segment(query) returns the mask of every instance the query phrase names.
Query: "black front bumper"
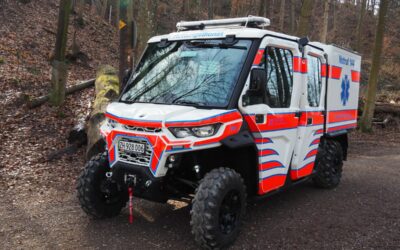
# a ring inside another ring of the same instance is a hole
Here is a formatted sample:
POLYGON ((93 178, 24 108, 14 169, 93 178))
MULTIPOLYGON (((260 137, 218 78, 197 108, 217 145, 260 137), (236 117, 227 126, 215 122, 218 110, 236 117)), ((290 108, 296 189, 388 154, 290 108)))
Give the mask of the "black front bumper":
POLYGON ((113 179, 122 186, 128 189, 128 183, 126 183, 126 177, 130 175, 130 176, 134 176, 136 180, 135 183, 130 182, 133 187, 133 194, 134 196, 157 202, 166 202, 169 198, 169 193, 165 186, 165 177, 158 178, 154 177, 149 168, 147 167, 120 162, 117 162, 112 168, 113 175, 113 179))

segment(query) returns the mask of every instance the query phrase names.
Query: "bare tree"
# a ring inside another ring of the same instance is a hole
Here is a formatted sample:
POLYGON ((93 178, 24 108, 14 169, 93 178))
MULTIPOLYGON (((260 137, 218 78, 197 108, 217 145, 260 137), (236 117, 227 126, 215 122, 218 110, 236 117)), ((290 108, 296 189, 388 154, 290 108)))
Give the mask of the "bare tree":
POLYGON ((322 28, 321 37, 320 38, 321 42, 326 43, 327 41, 328 28, 329 20, 329 8, 330 0, 324 0, 324 9, 323 24, 322 28))
POLYGON ((360 125, 362 132, 371 132, 371 127, 372 119, 374 114, 378 75, 380 70, 381 58, 385 28, 386 14, 387 13, 389 0, 380 0, 379 11, 379 15, 375 40, 371 70, 368 84, 367 97, 360 122, 360 125))
POLYGON ((280 13, 279 25, 280 31, 284 32, 282 31, 284 30, 284 26, 285 10, 285 0, 281 0, 280 8, 280 12, 279 15, 280 13))
POLYGON ((309 34, 310 19, 311 16, 314 3, 314 0, 303 0, 302 6, 301 9, 299 24, 297 31, 297 34, 299 37, 306 36, 309 34))
POLYGON ((355 47, 356 51, 360 51, 361 47, 361 40, 363 28, 364 17, 366 9, 367 0, 362 0, 362 2, 360 8, 360 13, 358 21, 357 30, 357 34, 356 45, 355 47))
POLYGON ((208 17, 209 19, 213 19, 214 10, 213 7, 213 0, 208 0, 208 17))
POLYGON ((67 41, 68 27, 69 21, 69 17, 71 10, 72 4, 72 0, 61 0, 60 3, 59 9, 58 24, 54 57, 52 64, 52 72, 51 79, 52 89, 50 95, 50 102, 52 105, 59 106, 64 102, 65 98, 65 91, 67 79, 67 66, 65 60, 65 56, 67 41))
POLYGON ((296 2, 298 1, 294 0, 291 0, 290 7, 290 31, 291 33, 295 33, 296 31, 296 19, 295 15, 296 11, 296 2))
POLYGON ((134 25, 133 18, 133 0, 120 0, 120 45, 119 72, 120 86, 122 89, 122 81, 126 70, 133 68, 133 45, 134 37, 133 29, 134 25))

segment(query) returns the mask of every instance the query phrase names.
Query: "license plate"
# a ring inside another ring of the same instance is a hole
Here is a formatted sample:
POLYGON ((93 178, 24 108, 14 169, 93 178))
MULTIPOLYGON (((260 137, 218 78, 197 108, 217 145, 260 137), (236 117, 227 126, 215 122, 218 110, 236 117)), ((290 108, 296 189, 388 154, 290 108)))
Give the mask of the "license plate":
POLYGON ((141 143, 128 142, 124 141, 120 141, 119 144, 119 150, 122 151, 134 153, 137 153, 144 154, 145 150, 145 144, 141 143))

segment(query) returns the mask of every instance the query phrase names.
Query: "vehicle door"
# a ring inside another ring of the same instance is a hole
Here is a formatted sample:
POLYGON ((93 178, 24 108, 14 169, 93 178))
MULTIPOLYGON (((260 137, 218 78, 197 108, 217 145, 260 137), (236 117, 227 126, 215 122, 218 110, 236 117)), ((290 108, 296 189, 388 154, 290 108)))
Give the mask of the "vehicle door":
POLYGON ((239 106, 255 139, 258 151, 259 162, 258 169, 259 184, 258 193, 261 195, 281 187, 285 184, 287 175, 297 138, 299 119, 299 102, 301 94, 301 86, 302 78, 300 54, 297 43, 293 41, 289 40, 272 37, 265 37, 262 41, 258 52, 254 60, 252 71, 244 88, 239 106), (252 96, 249 97, 249 86, 251 90, 253 70, 263 69, 266 75, 264 88, 261 88, 264 93, 263 97, 256 100, 252 100, 252 96))
POLYGON ((302 92, 305 94, 300 97, 300 107, 301 113, 299 126, 297 130, 298 137, 298 141, 295 147, 290 173, 292 180, 300 179, 311 174, 313 170, 320 140, 323 133, 324 117, 324 102, 326 79, 326 61, 323 51, 307 45, 304 50, 303 64, 307 67, 304 67, 304 82, 302 92))

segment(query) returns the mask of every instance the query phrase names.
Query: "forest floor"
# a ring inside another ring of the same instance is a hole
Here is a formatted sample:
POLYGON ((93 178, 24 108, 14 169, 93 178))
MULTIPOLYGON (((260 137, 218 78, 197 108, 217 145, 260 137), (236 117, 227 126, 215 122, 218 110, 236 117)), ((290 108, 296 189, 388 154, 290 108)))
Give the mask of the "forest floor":
MULTIPOLYGON (((379 132, 373 135, 362 135, 356 132, 352 134, 348 159, 345 163, 342 181, 338 188, 331 190, 316 189, 309 183, 302 184, 265 200, 249 204, 247 214, 241 234, 232 249, 358 249, 365 248, 400 249, 400 184, 399 162, 400 158, 400 146, 398 133, 391 134, 379 132)), ((79 207, 75 192, 76 179, 84 164, 84 152, 80 149, 77 153, 51 162, 30 159, 28 154, 13 155, 9 161, 15 162, 18 157, 18 164, 4 166, 0 173, 0 235, 1 249, 72 249, 85 248, 96 249, 100 248, 115 249, 196 249, 190 230, 189 221, 189 207, 182 203, 158 204, 134 198, 134 212, 135 220, 132 225, 128 224, 128 212, 125 208, 121 215, 115 218, 104 220, 90 220, 79 207)), ((51 135, 37 136, 37 147, 33 146, 32 151, 41 154, 39 149, 51 135)), ((19 145, 13 143, 13 149, 19 152, 19 145)), ((18 144, 25 143, 22 139, 18 144)))
MULTIPOLYGON (((181 203, 158 204, 135 199, 135 223, 129 226, 126 209, 116 218, 100 221, 90 220, 79 207, 75 189, 77 177, 85 164, 83 147, 59 157, 48 157, 67 146, 66 137, 78 119, 88 113, 93 96, 93 89, 87 89, 67 97, 63 108, 55 108, 46 104, 34 109, 28 109, 24 103, 24 96, 36 97, 48 93, 50 86, 49 69, 57 17, 56 1, 38 0, 24 6, 16 1, 8 1, 10 5, 0 9, 0 216, 0 249, 44 249, 109 248, 116 249, 195 248, 189 225, 189 207, 181 203)), ((348 160, 345 164, 342 182, 338 188, 329 191, 313 188, 311 184, 306 183, 271 197, 264 201, 250 204, 242 232, 232 249, 276 248, 295 249, 345 249, 377 248, 400 249, 400 175, 399 171, 400 151, 400 134, 398 129, 376 129, 372 135, 365 135, 355 132, 351 134, 348 160)), ((96 69, 101 64, 117 65, 116 31, 107 24, 90 15, 84 15, 85 26, 70 28, 69 37, 76 31, 81 50, 89 59, 69 63, 69 84, 94 77, 96 69)))

